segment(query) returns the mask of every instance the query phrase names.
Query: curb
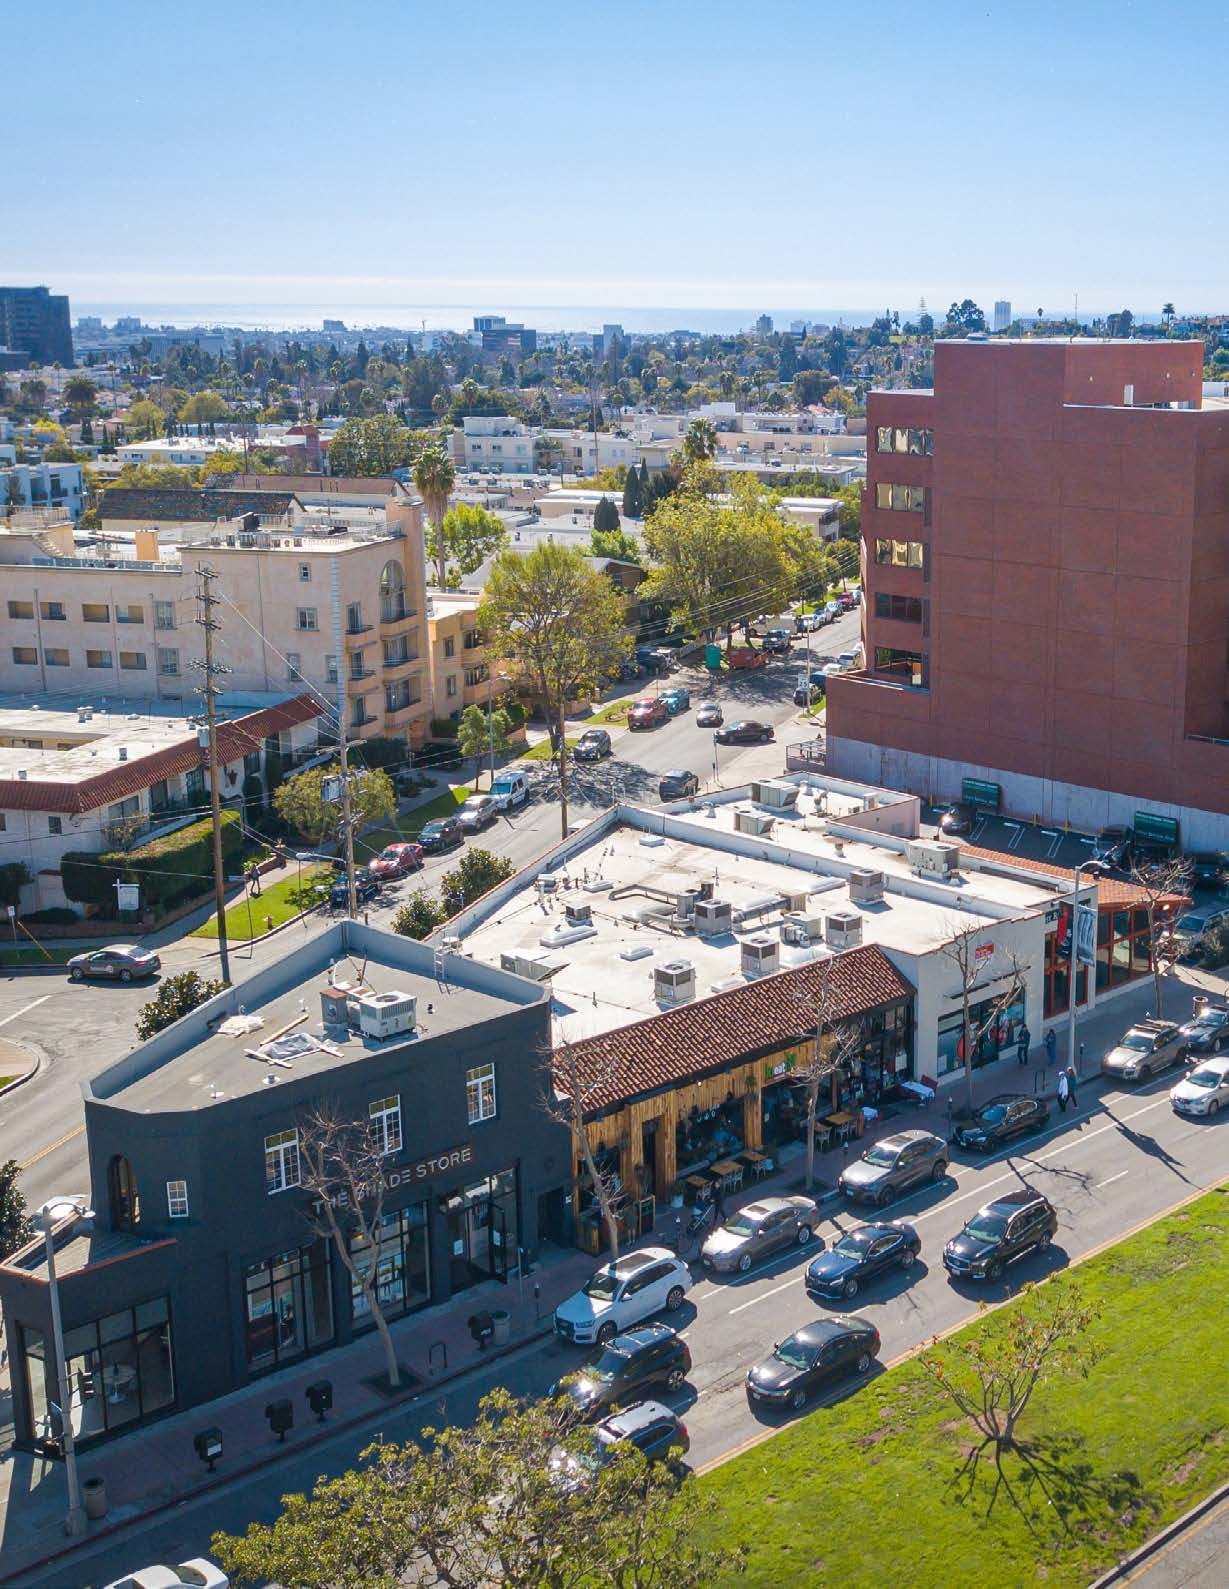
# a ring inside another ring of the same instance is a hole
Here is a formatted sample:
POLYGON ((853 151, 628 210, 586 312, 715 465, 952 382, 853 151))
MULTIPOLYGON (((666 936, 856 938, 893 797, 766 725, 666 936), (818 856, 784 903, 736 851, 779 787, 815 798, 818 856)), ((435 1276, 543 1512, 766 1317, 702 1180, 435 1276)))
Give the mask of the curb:
POLYGON ((42 1055, 34 1051, 34 1062, 30 1069, 10 1081, 7 1085, 0 1089, 0 1098, 4 1097, 35 1077, 40 1072, 42 1061, 42 1055))
POLYGON ((67 976, 67 968, 63 965, 15 965, 9 966, 0 962, 0 976, 9 977, 43 976, 56 975, 63 977, 67 976))
MULTIPOLYGON (((271 1467, 288 1455, 301 1455, 309 1443, 283 1445, 275 1442, 272 1448, 245 1465, 217 1475, 189 1491, 165 1498, 152 1505, 105 1524, 94 1532, 26 1564, 0 1578, 0 1585, 12 1583, 125 1530, 271 1467)), ((509 1358, 553 1333, 553 1323, 536 1325, 532 1332, 500 1348, 483 1352, 478 1361, 469 1363, 455 1372, 426 1381, 419 1391, 394 1404, 368 1409, 345 1420, 306 1426, 314 1431, 323 1430, 327 1438, 332 1439, 357 1429, 374 1418, 388 1419, 390 1415, 409 1407, 434 1394, 440 1386, 454 1384, 488 1364, 509 1358)))
POLYGON ((1115 1583, 1125 1581, 1127 1576, 1134 1568, 1160 1552, 1202 1517, 1213 1510, 1229 1497, 1229 1482, 1226 1482, 1177 1519, 1167 1525, 1143 1544, 1123 1558, 1112 1568, 1089 1585, 1087 1589, 1105 1589, 1115 1583))

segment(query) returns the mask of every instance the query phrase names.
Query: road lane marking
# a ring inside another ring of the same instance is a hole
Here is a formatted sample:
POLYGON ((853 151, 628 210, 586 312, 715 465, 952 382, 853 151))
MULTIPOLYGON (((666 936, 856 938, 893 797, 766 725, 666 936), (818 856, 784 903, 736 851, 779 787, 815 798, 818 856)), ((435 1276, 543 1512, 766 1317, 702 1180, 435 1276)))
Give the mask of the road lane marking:
POLYGON ((50 999, 53 995, 47 994, 14 1013, 0 1020, 0 1027, 5 1026, 25 1015, 50 999))
POLYGON ((1094 1189, 1101 1189, 1108 1186, 1125 1177, 1130 1171, 1124 1170, 1095 1185, 1094 1189))
POLYGON ((23 1172, 56 1150, 82 1134, 86 1127, 82 1124, 57 1139, 36 1152, 32 1157, 21 1163, 19 1167, 23 1172))
POLYGON ((791 1287, 797 1282, 798 1276, 793 1274, 790 1279, 751 1299, 727 1310, 729 1315, 734 1315, 791 1287))

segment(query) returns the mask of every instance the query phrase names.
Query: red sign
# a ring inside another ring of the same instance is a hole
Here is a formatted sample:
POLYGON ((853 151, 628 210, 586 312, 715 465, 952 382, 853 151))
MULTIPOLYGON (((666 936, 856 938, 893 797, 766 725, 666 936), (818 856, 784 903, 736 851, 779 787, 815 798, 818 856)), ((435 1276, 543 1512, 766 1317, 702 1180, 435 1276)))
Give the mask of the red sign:
POLYGON ((983 944, 975 946, 975 960, 979 963, 994 957, 996 947, 992 944, 983 944))

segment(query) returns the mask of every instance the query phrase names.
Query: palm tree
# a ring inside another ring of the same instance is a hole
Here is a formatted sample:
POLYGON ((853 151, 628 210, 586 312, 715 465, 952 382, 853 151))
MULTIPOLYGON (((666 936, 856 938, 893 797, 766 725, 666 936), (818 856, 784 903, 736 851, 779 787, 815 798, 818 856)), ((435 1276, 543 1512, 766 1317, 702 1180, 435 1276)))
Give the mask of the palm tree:
POLYGON ((436 571, 436 582, 441 589, 446 588, 447 572, 447 560, 442 527, 456 475, 455 467, 450 456, 439 446, 429 446, 422 451, 413 466, 413 480, 422 498, 428 519, 434 531, 434 559, 436 571))
POLYGON ((690 464, 709 461, 715 456, 717 449, 717 435, 714 425, 707 419, 699 418, 691 422, 683 438, 683 453, 685 461, 690 464))
POLYGON ((64 398, 67 405, 79 421, 83 420, 93 411, 97 392, 96 384, 85 374, 73 374, 64 385, 64 398))
POLYGON ((1161 313, 1162 320, 1165 325, 1167 330, 1171 329, 1176 314, 1175 305, 1171 302, 1167 302, 1163 305, 1161 313))

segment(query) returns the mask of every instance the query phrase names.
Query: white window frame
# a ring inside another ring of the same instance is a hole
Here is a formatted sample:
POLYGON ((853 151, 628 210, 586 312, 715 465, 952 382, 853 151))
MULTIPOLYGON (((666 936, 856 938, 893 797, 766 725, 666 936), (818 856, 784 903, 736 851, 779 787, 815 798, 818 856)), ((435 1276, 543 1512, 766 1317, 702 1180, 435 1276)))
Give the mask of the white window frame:
POLYGON ((381 1156, 389 1156, 400 1152, 403 1146, 400 1095, 391 1095, 369 1103, 369 1121, 380 1147, 381 1156))
POLYGON ((296 629, 300 632, 314 632, 318 631, 317 614, 317 609, 313 607, 297 608, 296 617, 296 629))
POLYGON ((298 566, 298 576, 300 582, 310 582, 312 577, 311 564, 301 562, 298 566))
POLYGON ((166 676, 175 677, 179 676, 179 653, 177 647, 158 646, 157 650, 159 674, 166 676))
POLYGON ((497 1097, 495 1073, 495 1063, 491 1061, 466 1071, 466 1088, 468 1124, 475 1125, 497 1117, 497 1097))
POLYGON ((271 1196, 300 1185, 299 1137, 296 1128, 265 1137, 264 1142, 265 1176, 267 1194, 271 1196))
POLYGON ((189 1218, 189 1203, 186 1179, 179 1179, 166 1181, 168 1219, 189 1218))

